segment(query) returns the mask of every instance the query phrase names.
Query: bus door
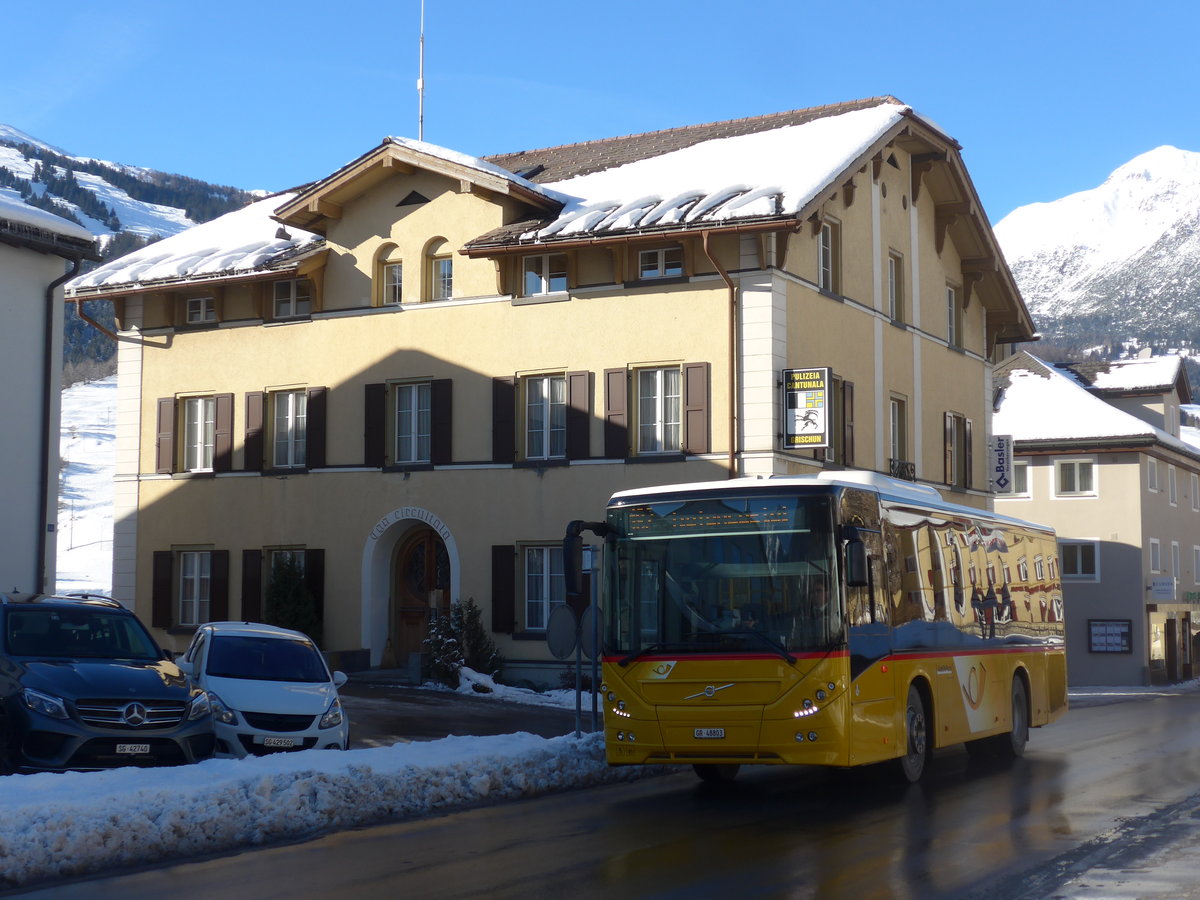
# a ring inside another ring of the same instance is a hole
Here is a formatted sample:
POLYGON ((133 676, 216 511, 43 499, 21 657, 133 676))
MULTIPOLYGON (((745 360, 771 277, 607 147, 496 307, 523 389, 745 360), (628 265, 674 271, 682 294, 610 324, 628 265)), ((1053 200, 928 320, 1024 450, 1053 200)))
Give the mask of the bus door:
POLYGON ((896 721, 895 685, 890 655, 892 647, 890 615, 884 592, 886 582, 882 539, 877 524, 874 530, 859 528, 858 535, 866 545, 868 564, 868 586, 846 588, 846 612, 848 631, 851 712, 849 740, 850 764, 861 764, 895 757, 896 721))

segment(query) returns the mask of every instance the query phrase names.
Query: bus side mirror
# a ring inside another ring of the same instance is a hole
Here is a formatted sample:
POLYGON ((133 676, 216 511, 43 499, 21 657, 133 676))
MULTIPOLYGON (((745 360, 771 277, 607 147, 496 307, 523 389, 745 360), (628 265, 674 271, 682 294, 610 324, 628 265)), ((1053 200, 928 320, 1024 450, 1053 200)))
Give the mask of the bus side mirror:
POLYGON ((848 587, 868 587, 868 565, 866 549, 864 542, 857 539, 846 542, 846 583, 848 587))
POLYGON ((583 563, 582 558, 583 540, 581 534, 568 532, 562 543, 565 590, 568 595, 575 595, 582 592, 582 574, 583 563))

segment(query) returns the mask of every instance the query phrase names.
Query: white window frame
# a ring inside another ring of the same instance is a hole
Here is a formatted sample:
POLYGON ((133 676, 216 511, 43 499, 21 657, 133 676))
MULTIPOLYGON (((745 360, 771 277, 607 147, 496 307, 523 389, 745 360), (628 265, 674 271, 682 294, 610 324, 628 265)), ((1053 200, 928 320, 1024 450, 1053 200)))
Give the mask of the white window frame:
POLYGON ((216 322, 216 311, 215 298, 211 296, 186 298, 185 322, 190 325, 206 324, 216 322))
POLYGON ((177 624, 186 627, 194 627, 208 622, 211 608, 211 551, 188 550, 178 552, 179 571, 177 609, 177 624))
POLYGON ((311 314, 312 298, 312 283, 306 279, 291 279, 273 283, 273 318, 278 319, 291 319, 307 317, 311 314))
POLYGON ((1154 493, 1159 492, 1158 461, 1152 457, 1147 457, 1147 491, 1154 493))
POLYGON ((302 468, 306 466, 307 405, 307 390, 272 392, 271 397, 272 427, 272 468, 302 468))
POLYGON ((905 398, 892 396, 889 401, 889 447, 891 458, 899 460, 908 461, 908 439, 907 402, 905 398))
POLYGON ((216 400, 215 396, 184 397, 182 401, 183 433, 183 470, 191 472, 207 472, 213 470, 215 447, 215 428, 216 400))
POLYGON ((1029 460, 1021 459, 1019 460, 1013 459, 1013 490, 1009 497, 1032 498, 1032 493, 1030 479, 1032 469, 1029 460), (1019 479, 1024 482, 1023 488, 1019 488, 1019 479))
POLYGON ((818 251, 817 264, 818 288, 833 293, 840 293, 840 222, 828 217, 821 222, 818 238, 818 251))
POLYGON ((522 569, 524 581, 524 597, 525 631, 545 631, 553 608, 565 602, 565 581, 563 575, 563 564, 562 549, 560 545, 525 545, 522 549, 522 569))
POLYGON ((431 459, 431 441, 432 421, 431 382, 400 383, 393 385, 393 461, 400 465, 429 463, 431 459))
POLYGON ((1180 544, 1176 541, 1171 541, 1171 573, 1177 583, 1180 578, 1181 570, 1181 555, 1180 544))
POLYGON ((1152 537, 1149 541, 1150 561, 1151 572, 1156 573, 1161 573, 1162 569, 1161 544, 1160 540, 1152 537))
POLYGON ((1200 476, 1196 473, 1190 473, 1191 495, 1191 507, 1194 512, 1200 512, 1200 476))
POLYGON ((561 374, 547 374, 523 378, 525 423, 525 455, 527 459, 549 459, 566 457, 566 377, 561 374))
POLYGON ((403 261, 385 261, 382 265, 382 301, 384 305, 400 305, 403 301, 403 261))
POLYGON ((273 548, 268 551, 268 579, 274 571, 277 563, 284 560, 288 560, 295 564, 303 575, 305 568, 305 551, 301 548, 273 548))
POLYGON ((1173 465, 1168 465, 1167 469, 1168 477, 1168 497, 1169 503, 1172 507, 1177 506, 1177 478, 1176 467, 1173 465))
POLYGON ((673 277, 682 277, 684 273, 684 260, 682 247, 677 246, 640 250, 638 256, 638 279, 644 280, 673 277))
POLYGON ((1059 540, 1059 556, 1061 560, 1062 580, 1067 581, 1080 581, 1095 582, 1100 580, 1100 544, 1098 540, 1077 539, 1059 540), (1077 548, 1085 548, 1092 547, 1092 571, 1083 570, 1083 561, 1082 552, 1076 553, 1077 548), (1069 566, 1070 562, 1074 562, 1074 567, 1069 566))
POLYGON ((431 300, 447 300, 453 298, 453 256, 440 255, 429 258, 429 295, 431 300))
POLYGON ((1062 498, 1085 498, 1098 496, 1098 476, 1099 472, 1095 457, 1070 457, 1054 460, 1054 496, 1062 498), (1074 469, 1073 477, 1076 487, 1072 490, 1064 490, 1062 486, 1063 469, 1074 469), (1089 467, 1091 484, 1090 489, 1079 489, 1081 469, 1085 466, 1089 467))
POLYGON ((1193 584, 1200 585, 1200 545, 1193 545, 1192 549, 1193 553, 1193 584))
POLYGON ((895 321, 902 321, 904 313, 903 272, 903 255, 894 250, 888 252, 887 269, 888 311, 891 319, 895 321))
POLYGON ((635 369, 636 405, 638 420, 637 449, 639 454, 677 453, 681 451, 683 436, 683 423, 682 370, 679 366, 635 369))
POLYGON ((522 269, 522 292, 524 296, 536 296, 566 292, 568 288, 568 262, 566 253, 548 253, 523 257, 522 269), (554 260, 561 260, 561 269, 554 264, 554 260), (536 262, 535 267, 530 265, 536 262))

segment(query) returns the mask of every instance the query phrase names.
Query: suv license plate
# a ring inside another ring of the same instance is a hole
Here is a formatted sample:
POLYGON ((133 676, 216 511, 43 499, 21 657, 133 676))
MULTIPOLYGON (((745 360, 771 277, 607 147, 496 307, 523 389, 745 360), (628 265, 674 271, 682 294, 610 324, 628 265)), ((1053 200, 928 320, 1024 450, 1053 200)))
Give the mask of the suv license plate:
POLYGON ((696 728, 693 736, 697 739, 722 739, 726 736, 724 728, 696 728))
POLYGON ((117 743, 115 749, 116 754, 138 755, 149 754, 151 746, 147 743, 131 744, 133 743, 117 743))
POLYGON ((289 748, 294 747, 296 742, 294 738, 280 737, 265 737, 262 741, 263 746, 269 748, 289 748))

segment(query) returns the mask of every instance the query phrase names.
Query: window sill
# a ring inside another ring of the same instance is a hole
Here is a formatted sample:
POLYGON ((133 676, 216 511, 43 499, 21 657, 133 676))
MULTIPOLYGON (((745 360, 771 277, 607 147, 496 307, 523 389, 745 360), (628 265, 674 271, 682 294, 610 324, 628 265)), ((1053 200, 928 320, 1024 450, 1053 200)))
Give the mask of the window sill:
POLYGON ((403 472, 432 471, 434 468, 433 464, 428 462, 413 462, 411 463, 387 464, 382 467, 382 472, 403 472))
POLYGON ((530 305, 544 303, 550 303, 570 301, 570 293, 566 291, 561 291, 552 293, 515 297, 511 301, 513 306, 530 305))
POLYGON ((668 452, 666 453, 651 453, 627 457, 625 462, 630 464, 653 463, 676 463, 686 461, 686 454, 680 452, 676 453, 668 452))
POLYGON ((564 467, 569 465, 569 460, 565 457, 555 457, 543 459, 530 459, 515 461, 512 468, 519 469, 542 469, 549 468, 564 467))
POLYGON ((664 277, 643 278, 634 280, 626 281, 624 286, 629 289, 660 286, 665 285, 687 284, 691 280, 686 276, 662 276, 664 277))
POLYGON ((308 474, 309 470, 306 466, 297 466, 295 467, 285 467, 265 468, 261 470, 261 474, 265 477, 285 477, 292 475, 308 474))

